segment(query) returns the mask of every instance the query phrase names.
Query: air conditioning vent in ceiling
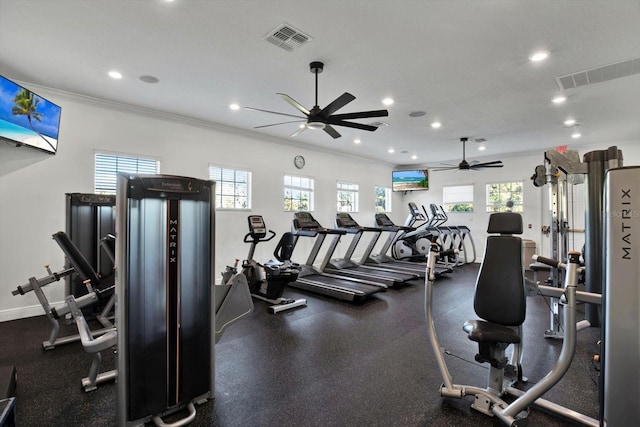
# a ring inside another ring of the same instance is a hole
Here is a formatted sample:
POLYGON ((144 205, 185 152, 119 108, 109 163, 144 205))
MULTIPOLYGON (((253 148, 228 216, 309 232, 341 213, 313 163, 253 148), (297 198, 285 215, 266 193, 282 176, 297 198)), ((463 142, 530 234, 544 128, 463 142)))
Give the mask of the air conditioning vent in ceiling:
POLYGON ((556 77, 558 83, 561 90, 565 90, 616 79, 629 76, 635 74, 640 74, 640 58, 636 58, 583 71, 556 77))
POLYGON ((287 51, 292 51, 301 47, 312 39, 310 36, 296 29, 292 26, 288 24, 282 24, 265 36, 264 39, 273 44, 287 51))

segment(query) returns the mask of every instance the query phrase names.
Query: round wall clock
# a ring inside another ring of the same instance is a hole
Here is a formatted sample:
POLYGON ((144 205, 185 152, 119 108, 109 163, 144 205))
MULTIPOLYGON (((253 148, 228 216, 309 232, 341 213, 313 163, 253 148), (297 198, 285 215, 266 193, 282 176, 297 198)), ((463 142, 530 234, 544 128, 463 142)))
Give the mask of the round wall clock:
POLYGON ((305 166, 305 159, 303 156, 299 155, 297 155, 294 159, 294 164, 296 168, 301 169, 305 166))

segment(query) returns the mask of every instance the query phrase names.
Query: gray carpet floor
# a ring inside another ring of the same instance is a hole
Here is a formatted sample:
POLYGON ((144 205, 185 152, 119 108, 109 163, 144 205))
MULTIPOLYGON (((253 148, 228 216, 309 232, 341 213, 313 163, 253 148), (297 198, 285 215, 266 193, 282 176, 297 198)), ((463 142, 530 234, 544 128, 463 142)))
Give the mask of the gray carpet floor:
MULTIPOLYGON (((424 284, 415 280, 404 287, 389 289, 358 305, 292 289, 286 291, 288 296, 308 298, 308 307, 275 315, 267 314, 266 303, 257 301, 251 315, 230 326, 216 346, 216 380, 215 399, 197 407, 198 414, 192 426, 500 426, 498 421, 470 409, 470 397, 460 400, 442 399, 438 392, 442 380, 427 340, 424 313, 424 284)), ((19 426, 113 426, 116 419, 116 385, 108 384, 91 393, 83 393, 79 379, 87 375, 91 360, 78 343, 46 351, 40 347, 51 331, 47 319, 41 316, 0 323, 0 365, 16 365, 18 373, 17 412, 19 426)), ((446 360, 455 383, 485 387, 488 368, 475 362, 476 344, 468 340, 461 328, 464 321, 474 318, 472 303, 477 265, 465 265, 437 281, 434 288, 434 318, 441 346, 446 349, 446 360)), ((590 360, 598 351, 599 328, 590 328, 579 333, 577 350, 570 370, 558 385, 546 394, 546 398, 592 417, 598 417, 597 366, 590 360)), ((539 380, 552 368, 560 350, 561 341, 543 338, 543 331, 549 327, 548 303, 540 296, 528 298, 525 327, 524 375, 533 383, 539 380)), ((529 416, 531 426, 562 426, 570 423, 533 409, 529 416)), ((103 370, 114 369, 114 354, 104 354, 103 370)), ((75 333, 74 326, 64 326, 63 333, 75 333)))

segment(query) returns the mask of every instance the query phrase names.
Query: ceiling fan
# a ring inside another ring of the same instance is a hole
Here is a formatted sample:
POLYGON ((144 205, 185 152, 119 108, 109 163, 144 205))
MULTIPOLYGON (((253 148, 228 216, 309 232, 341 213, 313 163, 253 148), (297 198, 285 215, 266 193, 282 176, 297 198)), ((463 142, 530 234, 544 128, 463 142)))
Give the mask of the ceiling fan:
POLYGON ((299 120, 289 121, 254 127, 261 128, 291 123, 304 122, 290 137, 295 137, 307 129, 321 129, 334 138, 338 138, 342 135, 332 127, 335 126, 341 126, 370 131, 375 131, 378 127, 371 125, 344 121, 351 119, 371 118, 388 116, 388 110, 378 110, 359 112, 340 114, 333 114, 356 98, 347 91, 322 109, 318 105, 318 74, 323 71, 324 63, 316 61, 310 63, 310 71, 315 74, 315 105, 309 110, 289 96, 282 93, 277 93, 282 99, 304 114, 304 116, 295 115, 284 113, 249 107, 245 107, 247 110, 263 112, 285 116, 298 118, 299 120))
POLYGON ((429 168, 435 171, 448 170, 452 170, 456 169, 461 170, 476 170, 486 168, 500 168, 504 166, 501 160, 480 163, 468 162, 466 159, 466 143, 469 139, 467 137, 463 137, 459 139, 463 144, 463 160, 456 166, 454 165, 442 167, 429 168))

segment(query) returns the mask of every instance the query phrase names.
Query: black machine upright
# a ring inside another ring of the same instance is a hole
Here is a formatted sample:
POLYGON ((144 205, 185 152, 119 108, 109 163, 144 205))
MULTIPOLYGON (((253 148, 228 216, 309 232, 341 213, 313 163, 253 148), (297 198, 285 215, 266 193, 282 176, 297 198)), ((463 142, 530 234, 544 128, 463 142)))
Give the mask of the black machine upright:
POLYGON ((160 417, 188 408, 189 414, 176 425, 184 425, 196 418, 195 404, 214 398, 214 344, 224 326, 252 311, 253 307, 246 281, 241 274, 235 275, 221 285, 215 285, 214 263, 215 183, 192 178, 157 175, 132 176, 120 174, 117 181, 116 302, 117 353, 117 426, 141 425, 153 420, 156 425, 165 425, 160 417))
MULTIPOLYGON (((114 263, 100 247, 101 240, 106 236, 115 234, 115 195, 86 193, 66 193, 66 234, 100 277, 104 278, 113 275, 114 263)), ((77 298, 85 295, 87 291, 82 278, 77 274, 72 274, 67 279, 65 295, 73 295, 77 298)), ((97 306, 96 312, 104 307, 97 306)))

